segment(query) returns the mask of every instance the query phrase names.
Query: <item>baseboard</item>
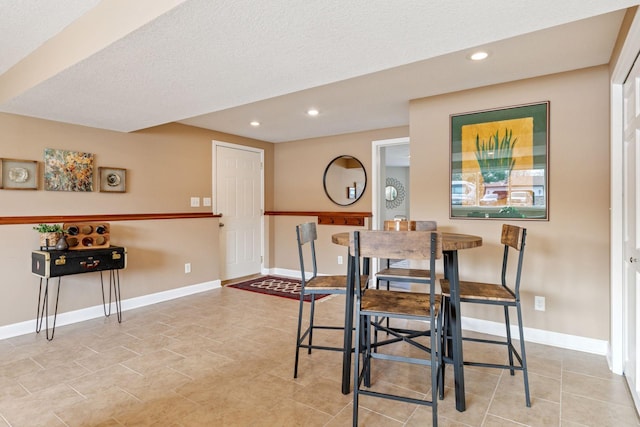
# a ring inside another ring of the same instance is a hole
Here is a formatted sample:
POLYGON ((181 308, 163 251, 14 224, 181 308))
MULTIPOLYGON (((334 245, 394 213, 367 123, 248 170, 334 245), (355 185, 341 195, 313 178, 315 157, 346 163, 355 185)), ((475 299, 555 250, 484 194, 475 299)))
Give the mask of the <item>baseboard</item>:
MULTIPOLYGON (((292 278, 300 279, 300 270, 294 270, 277 268, 273 268, 271 269, 265 269, 263 270, 263 274, 268 275, 273 275, 292 278)), ((311 273, 307 273, 308 276, 311 273)))
MULTIPOLYGON (((216 280, 199 284, 174 289, 124 300, 122 302, 122 312, 150 305, 198 293, 203 292, 221 287, 221 280, 216 280)), ((98 305, 90 307, 58 314, 56 323, 56 327, 72 324, 104 316, 104 309, 102 305, 98 305)), ((35 332, 36 320, 32 320, 21 322, 0 327, 0 339, 4 339, 35 332)), ((115 315, 115 304, 112 302, 111 312, 115 315)), ((53 316, 49 316, 49 325, 53 320, 53 316)))
MULTIPOLYGON (((562 348, 580 351, 600 355, 607 355, 609 345, 607 341, 537 329, 524 327, 525 341, 532 342, 562 348)), ((503 323, 496 322, 472 318, 462 317, 462 326, 463 330, 471 331, 504 337, 506 336, 505 328, 503 323)), ((268 269, 265 274, 270 274, 288 277, 300 277, 300 270, 276 269, 268 269)), ((516 326, 512 326, 512 336, 518 336, 518 330, 516 326)))
MULTIPOLYGON (((526 341, 600 355, 606 355, 608 346, 607 341, 537 329, 525 327, 525 337, 526 341)), ((212 281, 133 298, 122 301, 122 310, 125 311, 218 288, 222 285, 220 280, 212 281)), ((97 305, 92 307, 59 314, 57 320, 57 326, 62 326, 96 318, 104 315, 102 305, 97 305)), ((463 317, 461 327, 465 330, 505 337, 504 325, 501 323, 478 319, 463 317)), ((0 339, 3 339, 35 332, 35 319, 30 320, 0 327, 0 339)), ((299 277, 300 273, 296 270, 274 268, 263 270, 263 274, 269 274, 295 278, 299 277)), ((512 334, 517 337, 517 328, 512 326, 512 334)))
MULTIPOLYGON (((524 331, 525 341, 537 343, 561 348, 575 350, 600 355, 606 355, 608 347, 607 341, 537 329, 524 327, 524 331)), ((506 336, 505 328, 503 323, 489 321, 485 320, 463 317, 462 320, 462 326, 463 330, 471 331, 504 337, 506 336)), ((518 337, 518 327, 511 325, 511 331, 512 337, 518 337)))

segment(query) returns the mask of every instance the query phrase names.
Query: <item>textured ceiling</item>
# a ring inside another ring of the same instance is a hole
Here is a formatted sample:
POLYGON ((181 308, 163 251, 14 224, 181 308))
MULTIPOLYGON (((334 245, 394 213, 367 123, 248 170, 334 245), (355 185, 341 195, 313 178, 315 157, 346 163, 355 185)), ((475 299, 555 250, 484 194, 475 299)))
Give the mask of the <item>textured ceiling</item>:
POLYGON ((423 0, 392 2, 385 0, 327 0, 316 2, 285 0, 258 2, 251 0, 101 0, 0 0, 0 111, 101 128, 129 132, 174 121, 272 142, 293 140, 408 124, 408 104, 410 99, 608 63, 626 8, 639 3, 631 0, 550 0, 522 1, 504 0, 427 2, 423 0), (490 51, 489 59, 474 64, 465 57, 477 46, 490 51), (319 109, 320 115, 311 119, 303 113, 311 106, 319 109), (248 124, 255 119, 263 124, 255 129, 248 124))

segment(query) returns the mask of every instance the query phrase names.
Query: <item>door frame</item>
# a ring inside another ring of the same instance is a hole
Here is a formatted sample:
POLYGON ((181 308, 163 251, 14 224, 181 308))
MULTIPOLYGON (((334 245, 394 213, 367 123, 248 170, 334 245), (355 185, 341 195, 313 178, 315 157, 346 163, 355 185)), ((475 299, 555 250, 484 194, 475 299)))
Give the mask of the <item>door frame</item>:
MULTIPOLYGON (((611 188, 610 200, 611 204, 610 255, 610 287, 611 293, 610 346, 608 354, 608 361, 611 371, 622 376, 624 365, 625 333, 628 327, 625 323, 624 284, 625 271, 624 258, 624 202, 623 198, 624 142, 624 128, 623 105, 624 98, 623 85, 640 51, 640 13, 636 13, 611 74, 610 96, 611 122, 610 146, 611 188)), ((634 395, 634 400, 638 397, 634 395)))
POLYGON ((265 269, 264 264, 266 257, 267 246, 265 240, 265 221, 264 212, 265 186, 264 149, 263 149, 216 140, 212 140, 212 209, 214 213, 218 213, 217 198, 217 184, 216 180, 217 172, 217 147, 223 147, 242 150, 261 154, 260 155, 261 170, 260 177, 260 212, 262 216, 260 222, 260 246, 261 254, 260 273, 265 275, 265 269))

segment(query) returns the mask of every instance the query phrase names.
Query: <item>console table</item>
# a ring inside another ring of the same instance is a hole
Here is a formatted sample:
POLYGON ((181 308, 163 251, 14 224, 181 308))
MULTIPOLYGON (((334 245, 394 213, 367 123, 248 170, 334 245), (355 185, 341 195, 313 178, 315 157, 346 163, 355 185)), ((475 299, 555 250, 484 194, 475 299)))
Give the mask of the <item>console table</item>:
POLYGON ((42 330, 43 317, 45 321, 46 337, 50 342, 54 337, 61 281, 63 276, 93 272, 99 272, 102 291, 104 315, 108 318, 111 314, 112 292, 115 303, 118 322, 122 321, 119 270, 126 268, 127 249, 119 246, 109 246, 111 247, 96 249, 32 251, 32 273, 40 278, 36 323, 36 334, 42 330), (57 289, 51 334, 49 332, 49 279, 58 277, 57 289), (107 304, 104 285, 102 271, 109 271, 109 299, 107 304))

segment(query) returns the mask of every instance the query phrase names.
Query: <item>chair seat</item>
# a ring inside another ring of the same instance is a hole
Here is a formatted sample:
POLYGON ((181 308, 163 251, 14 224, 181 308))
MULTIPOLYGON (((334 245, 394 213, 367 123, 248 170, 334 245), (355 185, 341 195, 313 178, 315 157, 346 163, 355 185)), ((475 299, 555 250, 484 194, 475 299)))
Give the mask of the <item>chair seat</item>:
MULTIPOLYGON (((431 317, 430 306, 430 295, 426 293, 389 291, 383 290, 369 289, 362 295, 361 302, 361 312, 379 314, 385 316, 392 316, 395 314, 404 316, 427 317, 431 317)), ((441 299, 441 295, 434 295, 435 312, 432 315, 437 317, 440 309, 441 299)))
MULTIPOLYGON (((329 275, 327 276, 316 276, 305 283, 305 293, 320 293, 324 292, 329 293, 335 293, 346 292, 347 282, 347 275, 329 275)), ((361 289, 363 289, 367 282, 367 277, 361 277, 361 289)))
POLYGON ((386 268, 378 272, 376 276, 378 280, 389 280, 394 281, 405 280, 409 280, 413 279, 423 281, 427 281, 430 276, 430 271, 426 269, 417 269, 395 268, 386 268))
MULTIPOLYGON (((516 300, 515 295, 506 287, 499 285, 486 283, 465 281, 460 281, 460 288, 459 295, 461 300, 475 300, 492 301, 515 302, 516 300)), ((445 297, 450 297, 450 285, 448 279, 441 279, 440 282, 442 293, 445 297)))
POLYGON ((346 291, 347 281, 347 277, 344 275, 335 275, 331 276, 317 276, 311 279, 305 283, 305 292, 307 293, 311 292, 326 291, 337 291, 341 290, 346 291))

